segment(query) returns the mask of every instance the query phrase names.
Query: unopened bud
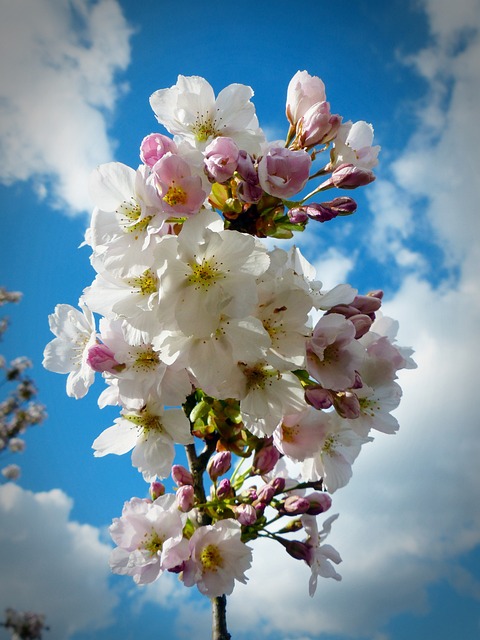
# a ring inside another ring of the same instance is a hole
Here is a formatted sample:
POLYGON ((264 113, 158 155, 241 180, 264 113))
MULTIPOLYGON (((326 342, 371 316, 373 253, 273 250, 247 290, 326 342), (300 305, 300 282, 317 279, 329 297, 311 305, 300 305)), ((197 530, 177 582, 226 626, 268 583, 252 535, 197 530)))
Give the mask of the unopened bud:
POLYGON ((349 320, 354 324, 356 332, 355 335, 355 339, 359 339, 368 332, 372 324, 372 320, 369 316, 362 313, 363 314, 358 314, 350 316, 349 320))
POLYGON ((149 491, 150 495, 152 501, 154 501, 161 496, 165 495, 166 488, 161 482, 155 481, 151 483, 149 491))
POLYGON ((89 350, 87 357, 87 364, 95 371, 100 373, 107 372, 112 374, 118 371, 119 367, 123 366, 115 359, 113 351, 103 343, 93 345, 89 350))
POLYGON ((257 519, 257 512, 253 506, 249 504, 242 503, 235 507, 234 511, 236 519, 240 524, 245 526, 249 526, 255 523, 257 519))
POLYGON ((275 495, 283 492, 285 488, 286 483, 285 478, 281 477, 276 477, 270 482, 271 486, 275 489, 275 495))
POLYGON ((280 452, 272 443, 264 446, 255 454, 252 466, 253 473, 259 475, 263 475, 270 472, 276 465, 280 457, 280 452))
POLYGON ((153 167, 157 161, 169 152, 173 153, 177 153, 177 146, 173 140, 162 134, 153 133, 146 136, 142 141, 140 147, 140 155, 142 162, 150 167, 153 167))
POLYGON ((187 512, 191 510, 194 505, 195 498, 194 497, 194 490, 193 486, 189 485, 183 485, 178 488, 176 495, 176 500, 179 510, 183 512, 187 512))
POLYGON ((275 488, 270 484, 265 484, 257 493, 257 498, 255 502, 255 507, 259 503, 269 504, 275 494, 275 488))
POLYGON ((343 392, 337 392, 334 396, 334 405, 335 409, 340 416, 345 419, 355 419, 359 417, 360 413, 360 405, 359 400, 355 393, 348 391, 343 392))
POLYGON ((303 560, 308 564, 311 560, 312 554, 312 548, 308 545, 302 542, 298 541, 288 541, 284 546, 286 550, 292 557, 296 559, 303 560))
POLYGON ((207 471, 210 477, 213 481, 217 480, 220 476, 224 475, 231 467, 231 451, 221 451, 212 456, 209 461, 207 467, 207 471))
POLYGON ((216 494, 219 499, 224 499, 233 495, 233 492, 229 478, 223 478, 218 484, 216 490, 216 494))
POLYGON ((310 506, 309 500, 301 496, 295 495, 291 495, 286 498, 280 510, 290 515, 300 515, 305 513, 309 510, 310 506))
MULTIPOLYGON (((381 296, 367 295, 357 295, 354 299, 351 304, 353 306, 361 313, 368 315, 372 314, 380 309, 381 305, 381 296)), ((376 292, 378 293, 383 295, 383 292, 376 292)))
POLYGON ((331 407, 333 403, 332 399, 332 395, 330 391, 321 387, 315 387, 313 386, 306 389, 305 394, 305 398, 309 404, 311 404, 314 408, 319 410, 323 409, 327 409, 331 407))
POLYGON ((323 492, 316 492, 308 495, 306 498, 309 502, 309 509, 305 512, 309 515, 315 516, 326 511, 331 507, 332 501, 331 497, 327 494, 323 492))
POLYGON ((171 476, 174 482, 179 486, 189 485, 193 485, 194 483, 192 474, 184 467, 177 464, 172 466, 171 476))
POLYGON ((338 188, 351 189, 367 185, 375 180, 375 176, 372 171, 358 167, 352 164, 344 163, 335 168, 329 179, 320 185, 319 189, 325 189, 334 187, 338 188))

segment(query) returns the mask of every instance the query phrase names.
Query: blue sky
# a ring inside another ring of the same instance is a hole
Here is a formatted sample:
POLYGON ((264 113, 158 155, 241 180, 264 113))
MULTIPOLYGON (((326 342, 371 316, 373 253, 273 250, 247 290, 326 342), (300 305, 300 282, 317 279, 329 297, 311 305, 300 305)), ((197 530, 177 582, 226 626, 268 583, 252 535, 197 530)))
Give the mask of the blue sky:
POLYGON ((321 581, 315 599, 308 598, 308 569, 274 547, 256 544, 249 583, 236 589, 227 606, 232 637, 284 640, 400 640, 422 638, 475 640, 480 634, 480 495, 476 360, 480 320, 478 183, 480 136, 480 0, 346 0, 337 6, 322 1, 276 2, 135 2, 128 0, 0 0, 0 180, 2 233, 1 284, 24 293, 21 304, 4 308, 12 321, 1 348, 6 357, 27 355, 36 363, 32 373, 50 417, 27 434, 27 451, 19 458, 23 474, 16 487, 0 486, 0 611, 8 606, 45 612, 51 627, 48 640, 209 638, 209 603, 168 574, 146 589, 137 589, 129 578, 110 577, 108 526, 130 496, 144 495, 146 486, 127 456, 93 459, 90 443, 118 415, 114 409, 97 409, 100 381, 81 402, 65 396, 65 377, 42 370, 42 351, 50 336, 47 318, 57 303, 74 304, 94 275, 81 244, 91 206, 86 185, 90 171, 99 163, 115 160, 136 167, 141 138, 159 129, 147 100, 153 91, 174 85, 178 74, 204 76, 217 92, 234 81, 251 86, 260 123, 270 140, 284 138, 287 127, 284 111, 287 83, 298 69, 323 78, 333 113, 374 124, 376 143, 382 145, 377 181, 357 194, 360 209, 355 216, 313 228, 296 240, 327 286, 347 281, 362 292, 384 288, 384 310, 400 322, 399 343, 415 347, 418 369, 401 376, 404 399, 395 414, 402 425, 397 436, 379 437, 356 460, 352 482, 334 496, 334 507, 340 514, 329 540, 341 553, 343 582, 321 581))

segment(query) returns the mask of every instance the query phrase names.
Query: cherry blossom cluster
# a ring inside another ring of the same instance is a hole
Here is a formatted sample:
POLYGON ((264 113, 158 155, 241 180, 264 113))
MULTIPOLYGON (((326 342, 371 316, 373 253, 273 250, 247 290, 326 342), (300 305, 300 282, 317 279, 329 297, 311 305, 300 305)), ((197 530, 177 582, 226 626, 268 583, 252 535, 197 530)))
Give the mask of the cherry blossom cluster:
POLYGON ((313 268, 297 248, 269 248, 262 238, 287 239, 312 221, 323 222, 354 213, 357 206, 353 198, 341 194, 328 201, 311 202, 314 197, 329 189, 352 189, 373 182, 379 147, 373 145, 373 128, 365 122, 347 122, 331 112, 322 80, 299 70, 288 86, 286 113, 289 125, 285 141, 267 142, 259 126, 249 87, 233 83, 216 96, 206 79, 180 76, 175 86, 157 91, 149 99, 157 120, 171 136, 153 132, 140 143, 140 165, 136 170, 116 161, 96 168, 90 186, 96 204, 86 236, 96 279, 82 292, 78 309, 61 303, 49 319, 55 337, 45 348, 44 367, 67 375, 67 394, 76 398, 84 397, 98 372, 106 385, 99 398, 99 406, 118 405, 121 414, 92 444, 96 456, 131 452, 132 463, 150 486, 148 498, 132 498, 109 529, 116 546, 110 559, 113 572, 132 576, 138 585, 151 582, 164 572, 175 572, 186 586, 194 586, 211 598, 231 593, 236 581, 244 582, 253 557, 248 542, 265 536, 280 543, 293 558, 303 560, 311 569, 310 594, 315 592, 318 576, 341 579, 334 566, 340 562, 339 552, 324 542, 337 515, 325 519, 320 530, 316 518, 331 508, 331 494, 348 483, 354 461, 375 430, 393 434, 399 426, 391 411, 397 407, 402 392, 396 380, 398 369, 414 367, 410 350, 396 345, 397 322, 380 315, 382 291, 361 295, 347 283, 325 291, 313 268), (171 477, 172 492, 161 481, 171 477))

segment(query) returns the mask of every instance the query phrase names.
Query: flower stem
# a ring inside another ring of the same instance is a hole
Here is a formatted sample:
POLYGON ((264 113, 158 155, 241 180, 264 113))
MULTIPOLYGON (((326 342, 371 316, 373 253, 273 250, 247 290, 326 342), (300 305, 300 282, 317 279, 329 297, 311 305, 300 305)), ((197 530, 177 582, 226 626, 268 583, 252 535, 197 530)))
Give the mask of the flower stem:
POLYGON ((223 595, 212 598, 212 640, 230 640, 231 636, 227 630, 226 613, 226 596, 223 595))

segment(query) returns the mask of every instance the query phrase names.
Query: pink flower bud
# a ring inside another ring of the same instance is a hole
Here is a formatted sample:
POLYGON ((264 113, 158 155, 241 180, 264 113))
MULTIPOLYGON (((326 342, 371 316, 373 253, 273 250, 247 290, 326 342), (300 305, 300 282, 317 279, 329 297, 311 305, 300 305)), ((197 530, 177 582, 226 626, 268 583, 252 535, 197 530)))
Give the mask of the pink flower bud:
POLYGON ((339 392, 334 395, 334 405, 335 409, 340 416, 345 419, 355 419, 359 417, 360 413, 360 404, 357 395, 349 390, 344 392, 339 392))
POLYGON ((368 315, 373 314, 380 309, 381 305, 381 297, 383 296, 383 292, 376 292, 380 296, 368 295, 363 296, 361 295, 357 295, 351 304, 353 306, 361 313, 368 315))
POLYGON ((304 543, 299 541, 289 541, 284 544, 286 550, 293 558, 305 561, 307 564, 311 561, 313 553, 311 547, 304 543))
POLYGON ((89 348, 87 359, 87 364, 95 371, 100 373, 107 372, 112 374, 118 371, 118 368, 122 366, 121 364, 116 361, 113 351, 103 343, 98 343, 89 348))
POLYGON ((193 508, 194 504, 194 490, 193 486, 189 485, 182 485, 177 489, 176 496, 176 500, 179 510, 183 512, 188 512, 193 508))
POLYGON ((263 475, 270 472, 276 465, 280 457, 280 452, 272 443, 264 446, 255 454, 252 466, 252 472, 256 475, 263 475))
POLYGON ((325 222, 330 220, 339 215, 344 216, 353 214, 357 208, 357 204, 352 198, 346 197, 338 197, 329 202, 315 203, 302 207, 308 217, 319 222, 325 222))
POLYGON ((302 224, 308 221, 309 216, 308 216, 306 211, 307 207, 297 207, 290 209, 287 213, 290 222, 294 224, 302 224))
POLYGON ((285 478, 281 477, 277 477, 270 481, 271 486, 275 489, 275 494, 278 494, 283 492, 285 488, 286 482, 285 478))
POLYGON ((257 499, 254 503, 254 506, 260 506, 261 503, 265 503, 265 505, 268 505, 274 496, 276 492, 274 487, 270 484, 265 484, 257 493, 257 499))
POLYGON ((279 198, 289 198, 301 191, 307 182, 309 175, 311 163, 311 159, 307 152, 303 150, 294 151, 283 147, 271 147, 268 151, 261 159, 258 166, 258 173, 260 185, 266 193, 279 198))
POLYGON ((316 492, 308 495, 306 498, 309 502, 309 508, 306 514, 315 516, 326 511, 331 507, 332 501, 331 497, 327 494, 323 492, 316 492))
POLYGON ((162 134, 152 133, 145 137, 142 141, 140 147, 140 157, 143 163, 152 168, 156 162, 168 152, 177 153, 177 146, 173 140, 162 134))
POLYGON ((323 409, 327 409, 331 407, 333 403, 332 396, 330 391, 319 386, 313 386, 306 389, 305 394, 305 398, 309 404, 311 404, 314 408, 319 410, 323 409))
POLYGON ((331 176, 328 180, 321 184, 319 188, 325 189, 333 187, 348 189, 352 189, 369 184, 375 180, 375 176, 372 171, 358 167, 352 164, 348 164, 344 163, 335 168, 331 176))
POLYGON ((229 478, 223 478, 218 484, 216 490, 216 494, 219 499, 224 499, 228 497, 233 496, 233 492, 229 478))
POLYGON ((172 466, 171 475, 174 482, 179 486, 189 485, 193 485, 193 477, 191 473, 187 469, 181 465, 176 464, 172 466))
POLYGON ((368 332, 372 324, 372 319, 368 315, 362 314, 357 314, 349 317, 349 320, 354 324, 356 331, 355 336, 356 340, 360 338, 368 332))
POLYGON ((221 451, 212 456, 209 461, 207 467, 207 471, 209 474, 210 478, 214 481, 219 477, 223 475, 230 469, 231 465, 231 451, 221 451))
POLYGON ((235 516, 238 522, 242 525, 247 526, 251 525, 255 523, 257 519, 257 513, 255 509, 252 505, 242 503, 235 507, 235 516))
POLYGON ((334 139, 342 122, 341 116, 330 114, 330 106, 328 102, 318 102, 311 106, 300 119, 297 124, 297 134, 295 146, 307 148, 320 144, 326 144, 334 139))
POLYGON ((221 183, 225 182, 231 178, 237 168, 237 164, 239 155, 239 150, 236 144, 231 138, 221 136, 214 139, 206 148, 204 154, 204 163, 207 171, 210 177, 217 182, 221 183))
POLYGON ((257 184, 252 184, 246 181, 240 181, 237 186, 237 195, 238 199, 242 202, 251 204, 259 202, 264 193, 262 187, 257 184))
POLYGON ((237 167, 237 171, 242 179, 246 181, 251 184, 258 184, 258 174, 256 169, 255 164, 251 156, 244 150, 240 150, 238 156, 237 167))
POLYGON ((154 501, 159 497, 163 496, 164 495, 166 490, 164 485, 161 482, 155 481, 151 483, 149 492, 151 497, 152 501, 154 501))
POLYGON ((291 495, 286 498, 282 506, 281 510, 290 515, 299 515, 305 513, 309 510, 310 506, 309 500, 301 496, 295 495, 291 495))

